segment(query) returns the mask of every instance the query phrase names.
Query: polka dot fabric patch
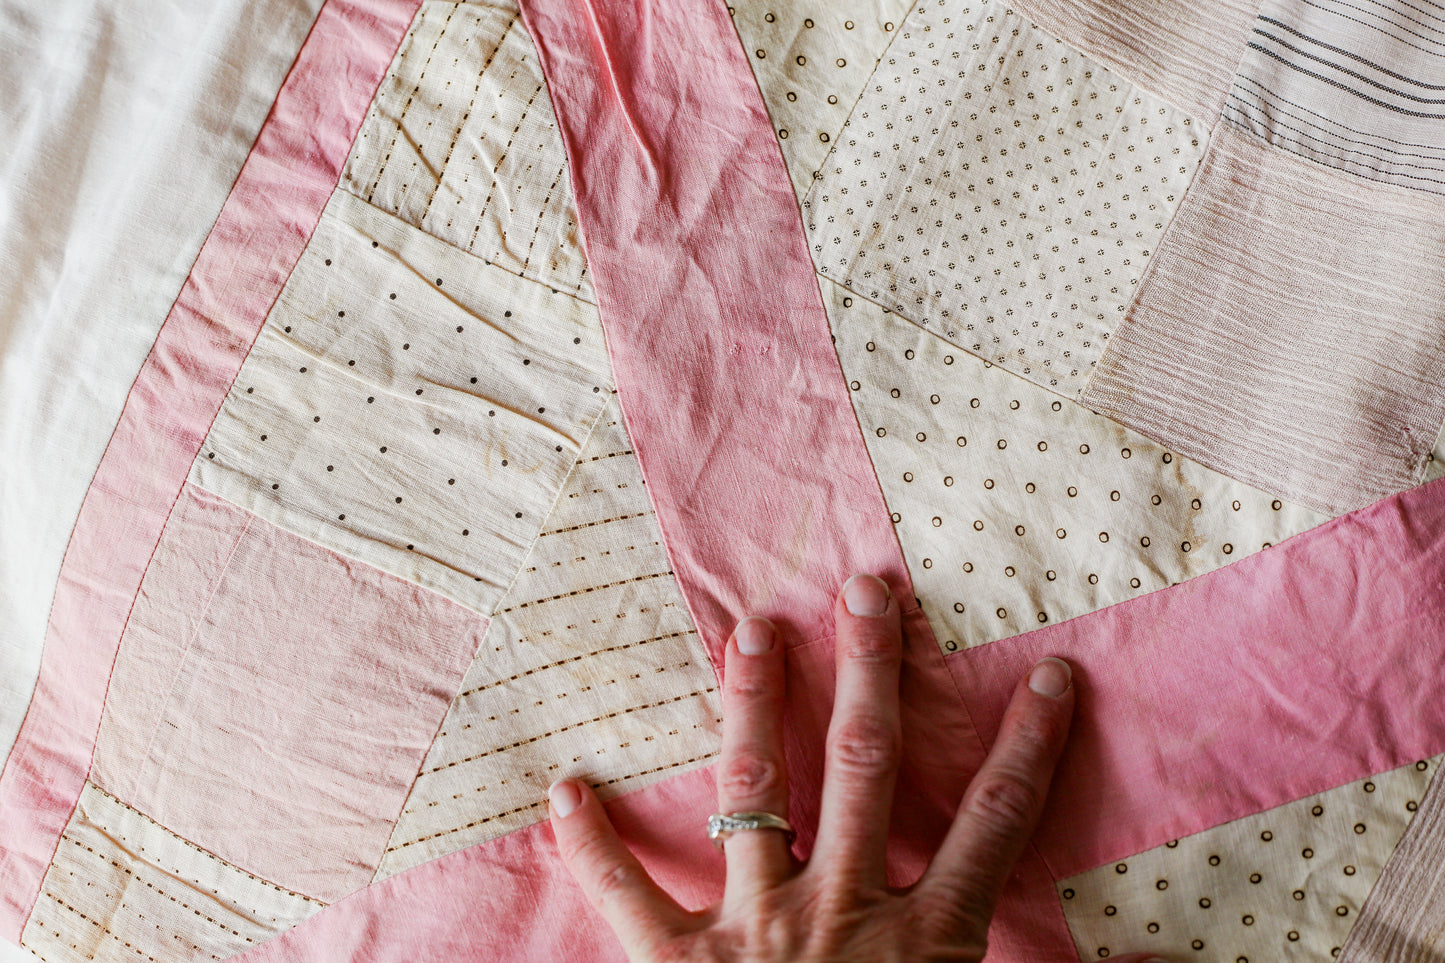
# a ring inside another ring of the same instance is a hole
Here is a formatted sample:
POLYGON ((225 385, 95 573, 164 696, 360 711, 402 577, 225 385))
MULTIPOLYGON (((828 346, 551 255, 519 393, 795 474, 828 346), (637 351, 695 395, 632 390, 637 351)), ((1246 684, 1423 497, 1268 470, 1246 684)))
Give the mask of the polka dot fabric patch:
POLYGON ((1057 889, 1082 961, 1097 960, 1128 951, 1148 950, 1172 959, 1252 963, 1328 960, 1337 956, 1389 857, 1413 817, 1442 759, 1437 756, 1240 819, 1058 882, 1057 889))
POLYGON ((914 0, 834 0, 780 3, 775 0, 747 0, 729 6, 770 115, 798 198, 805 196, 881 57, 896 34, 914 0))
POLYGON ((976 0, 925 0, 908 16, 849 120, 804 205, 804 217, 818 271, 963 348, 1070 398, 1078 394, 1124 312, 1203 154, 1202 133, 1190 118, 1047 34, 999 3, 976 0))
POLYGON ((1191 0, 1010 0, 1015 10, 1131 81, 1173 103, 1212 128, 1220 114, 1236 67, 1245 49, 1250 26, 1259 7, 1259 0, 1211 0, 1207 4, 1191 0))
POLYGON ((944 652, 987 643, 1081 615, 1204 574, 1322 522, 1327 518, 1209 470, 1093 412, 968 354, 836 284, 824 281, 832 326, 852 398, 918 593, 944 652))
POLYGON ((721 700, 716 681, 670 566, 615 396, 581 456, 513 588, 492 623, 431 748, 397 824, 378 875, 382 877, 547 818, 546 791, 551 782, 568 775, 587 780, 605 800, 711 762, 720 746, 721 700))
POLYGON ((374 101, 354 145, 341 187, 415 226, 493 264, 591 301, 593 297, 580 242, 563 148, 532 41, 514 1, 448 2, 429 0, 422 7, 374 101))
POLYGON ((509 587, 606 400, 611 378, 596 309, 583 301, 481 262, 338 190, 233 386, 192 469, 191 481, 299 535, 439 592, 487 614, 509 587))

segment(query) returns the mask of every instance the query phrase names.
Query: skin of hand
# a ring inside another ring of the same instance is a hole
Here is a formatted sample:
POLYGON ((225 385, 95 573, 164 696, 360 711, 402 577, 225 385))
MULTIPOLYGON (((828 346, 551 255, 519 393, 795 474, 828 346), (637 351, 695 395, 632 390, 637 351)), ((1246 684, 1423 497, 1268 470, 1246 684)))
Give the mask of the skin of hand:
MULTIPOLYGON (((826 745, 824 783, 815 849, 805 865, 795 860, 784 835, 775 829, 736 832, 725 842, 726 880, 722 902, 694 913, 683 908, 658 886, 617 836, 598 798, 580 780, 562 779, 550 789, 551 822, 562 858, 595 909, 606 919, 635 963, 803 961, 807 963, 950 961, 972 963, 985 959, 988 928, 999 894, 1034 830, 1071 722, 1075 696, 1068 664, 1045 658, 1018 684, 998 738, 965 794, 949 831, 921 879, 906 889, 887 887, 884 874, 886 838, 901 752, 899 681, 903 651, 899 605, 880 578, 861 574, 849 580, 836 599, 836 694, 826 745)), ((727 643, 722 746, 718 769, 718 812, 755 811, 788 814, 788 790, 783 748, 784 654, 769 620, 753 617, 740 622, 727 643)), ((1157 957, 1114 957, 1116 963, 1165 963, 1157 957)))

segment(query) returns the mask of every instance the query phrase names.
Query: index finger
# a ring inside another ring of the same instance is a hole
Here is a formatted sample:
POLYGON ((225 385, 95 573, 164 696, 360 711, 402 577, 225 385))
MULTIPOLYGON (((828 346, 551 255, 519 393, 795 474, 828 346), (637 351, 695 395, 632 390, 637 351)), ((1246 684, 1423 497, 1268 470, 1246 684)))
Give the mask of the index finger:
POLYGON ((650 956, 654 949, 686 930, 691 916, 661 889, 618 836, 601 803, 586 785, 574 779, 563 779, 549 789, 551 824, 561 857, 594 908, 603 916, 633 960, 650 956))

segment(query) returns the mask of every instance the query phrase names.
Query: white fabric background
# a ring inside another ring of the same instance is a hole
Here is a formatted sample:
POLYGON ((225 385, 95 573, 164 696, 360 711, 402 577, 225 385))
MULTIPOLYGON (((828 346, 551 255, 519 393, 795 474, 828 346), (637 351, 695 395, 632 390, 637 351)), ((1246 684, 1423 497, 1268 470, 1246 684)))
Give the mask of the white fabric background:
MULTIPOLYGON (((118 419, 130 387, 321 6, 321 0, 181 0, 160 5, 142 0, 0 0, 0 282, 0 757, 7 756, 33 691, 55 584, 79 507, 118 419)), ((24 953, 0 944, 0 961, 34 958, 24 953)))

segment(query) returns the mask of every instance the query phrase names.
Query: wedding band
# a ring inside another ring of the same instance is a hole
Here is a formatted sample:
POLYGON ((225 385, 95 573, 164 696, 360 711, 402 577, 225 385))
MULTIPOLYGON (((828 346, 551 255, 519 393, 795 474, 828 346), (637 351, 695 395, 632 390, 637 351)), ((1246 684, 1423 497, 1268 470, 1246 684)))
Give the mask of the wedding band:
POLYGON ((728 836, 735 832, 747 830, 774 829, 784 832, 789 843, 795 838, 796 833, 786 819, 767 812, 734 812, 729 814, 715 813, 709 817, 707 823, 708 836, 721 851, 728 836))

